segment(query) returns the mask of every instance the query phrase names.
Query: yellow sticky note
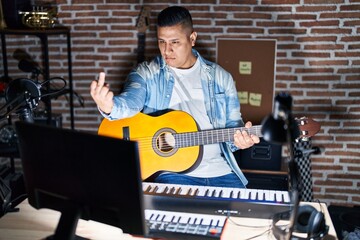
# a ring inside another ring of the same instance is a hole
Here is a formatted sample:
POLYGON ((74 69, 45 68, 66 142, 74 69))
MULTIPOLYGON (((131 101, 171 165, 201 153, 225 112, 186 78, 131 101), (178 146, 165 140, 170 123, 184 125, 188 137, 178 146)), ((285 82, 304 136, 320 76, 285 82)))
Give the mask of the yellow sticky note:
POLYGON ((261 106, 262 94, 254 93, 250 93, 249 98, 249 104, 253 106, 257 106, 257 107, 261 106))
POLYGON ((252 71, 252 62, 248 61, 239 61, 239 73, 245 75, 250 75, 252 71))
POLYGON ((240 104, 248 104, 248 92, 246 91, 241 91, 243 92, 238 92, 238 98, 240 102, 240 104))

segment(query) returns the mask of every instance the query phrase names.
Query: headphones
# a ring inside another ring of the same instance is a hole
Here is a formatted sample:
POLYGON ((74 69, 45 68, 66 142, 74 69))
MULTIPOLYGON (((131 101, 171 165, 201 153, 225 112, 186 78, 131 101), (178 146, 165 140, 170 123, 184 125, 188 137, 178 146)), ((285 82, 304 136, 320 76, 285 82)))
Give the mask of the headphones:
POLYGON ((284 240, 293 239, 305 240, 310 239, 314 240, 321 239, 328 233, 329 227, 325 223, 325 218, 323 212, 316 210, 313 206, 309 205, 303 205, 292 211, 277 213, 273 216, 272 227, 272 232, 276 239, 284 240), (290 223, 284 228, 275 224, 281 220, 288 220, 290 219, 290 223), (293 236, 292 232, 301 233, 305 233, 306 237, 293 236), (296 216, 292 220, 291 218, 292 213, 296 216))

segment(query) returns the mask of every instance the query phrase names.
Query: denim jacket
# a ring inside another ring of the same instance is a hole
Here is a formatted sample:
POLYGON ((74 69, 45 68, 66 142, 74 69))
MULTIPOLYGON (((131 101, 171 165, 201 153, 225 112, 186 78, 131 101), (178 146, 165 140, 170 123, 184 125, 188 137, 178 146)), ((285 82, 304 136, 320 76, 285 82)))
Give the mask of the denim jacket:
MULTIPOLYGON (((114 106, 110 115, 101 114, 110 120, 132 117, 141 111, 146 114, 152 113, 168 109, 175 82, 171 72, 161 56, 157 56, 150 62, 143 62, 130 72, 122 93, 114 97, 114 106)), ((231 74, 218 65, 201 57, 197 51, 193 49, 193 54, 200 59, 201 67, 201 80, 204 93, 206 111, 214 128, 226 128, 243 126, 244 125, 240 112, 240 106, 237 93, 233 79, 231 74)), ((232 143, 220 143, 221 150, 234 173, 238 176, 245 187, 248 182, 244 175, 239 168, 232 152, 239 149, 232 143)))

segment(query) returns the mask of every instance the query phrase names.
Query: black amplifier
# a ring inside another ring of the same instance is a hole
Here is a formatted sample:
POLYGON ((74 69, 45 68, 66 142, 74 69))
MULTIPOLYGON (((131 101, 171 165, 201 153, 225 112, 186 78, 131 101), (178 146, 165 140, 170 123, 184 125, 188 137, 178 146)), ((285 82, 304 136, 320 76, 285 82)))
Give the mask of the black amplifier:
POLYGON ((274 144, 266 142, 263 138, 260 138, 260 143, 256 144, 251 147, 246 149, 242 149, 235 152, 234 151, 234 155, 238 164, 241 169, 262 170, 274 171, 278 171, 281 169, 282 157, 282 145, 274 144))

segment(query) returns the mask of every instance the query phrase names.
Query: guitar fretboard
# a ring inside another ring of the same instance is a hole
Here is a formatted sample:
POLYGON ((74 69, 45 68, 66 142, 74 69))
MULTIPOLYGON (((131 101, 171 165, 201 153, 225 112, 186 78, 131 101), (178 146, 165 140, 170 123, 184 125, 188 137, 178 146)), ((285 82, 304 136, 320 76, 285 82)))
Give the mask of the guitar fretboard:
POLYGON ((175 141, 176 143, 175 147, 179 148, 182 147, 186 147, 204 145, 217 143, 224 142, 229 142, 234 140, 234 135, 237 130, 242 131, 246 131, 250 134, 255 135, 262 138, 261 129, 262 125, 257 125, 259 126, 254 126, 250 128, 241 127, 239 128, 228 128, 224 129, 206 130, 195 132, 180 133, 174 134, 175 141))
POLYGON ((145 33, 138 33, 137 35, 138 39, 138 43, 137 58, 137 63, 140 63, 144 61, 145 59, 144 52, 145 54, 145 40, 146 38, 145 33))

